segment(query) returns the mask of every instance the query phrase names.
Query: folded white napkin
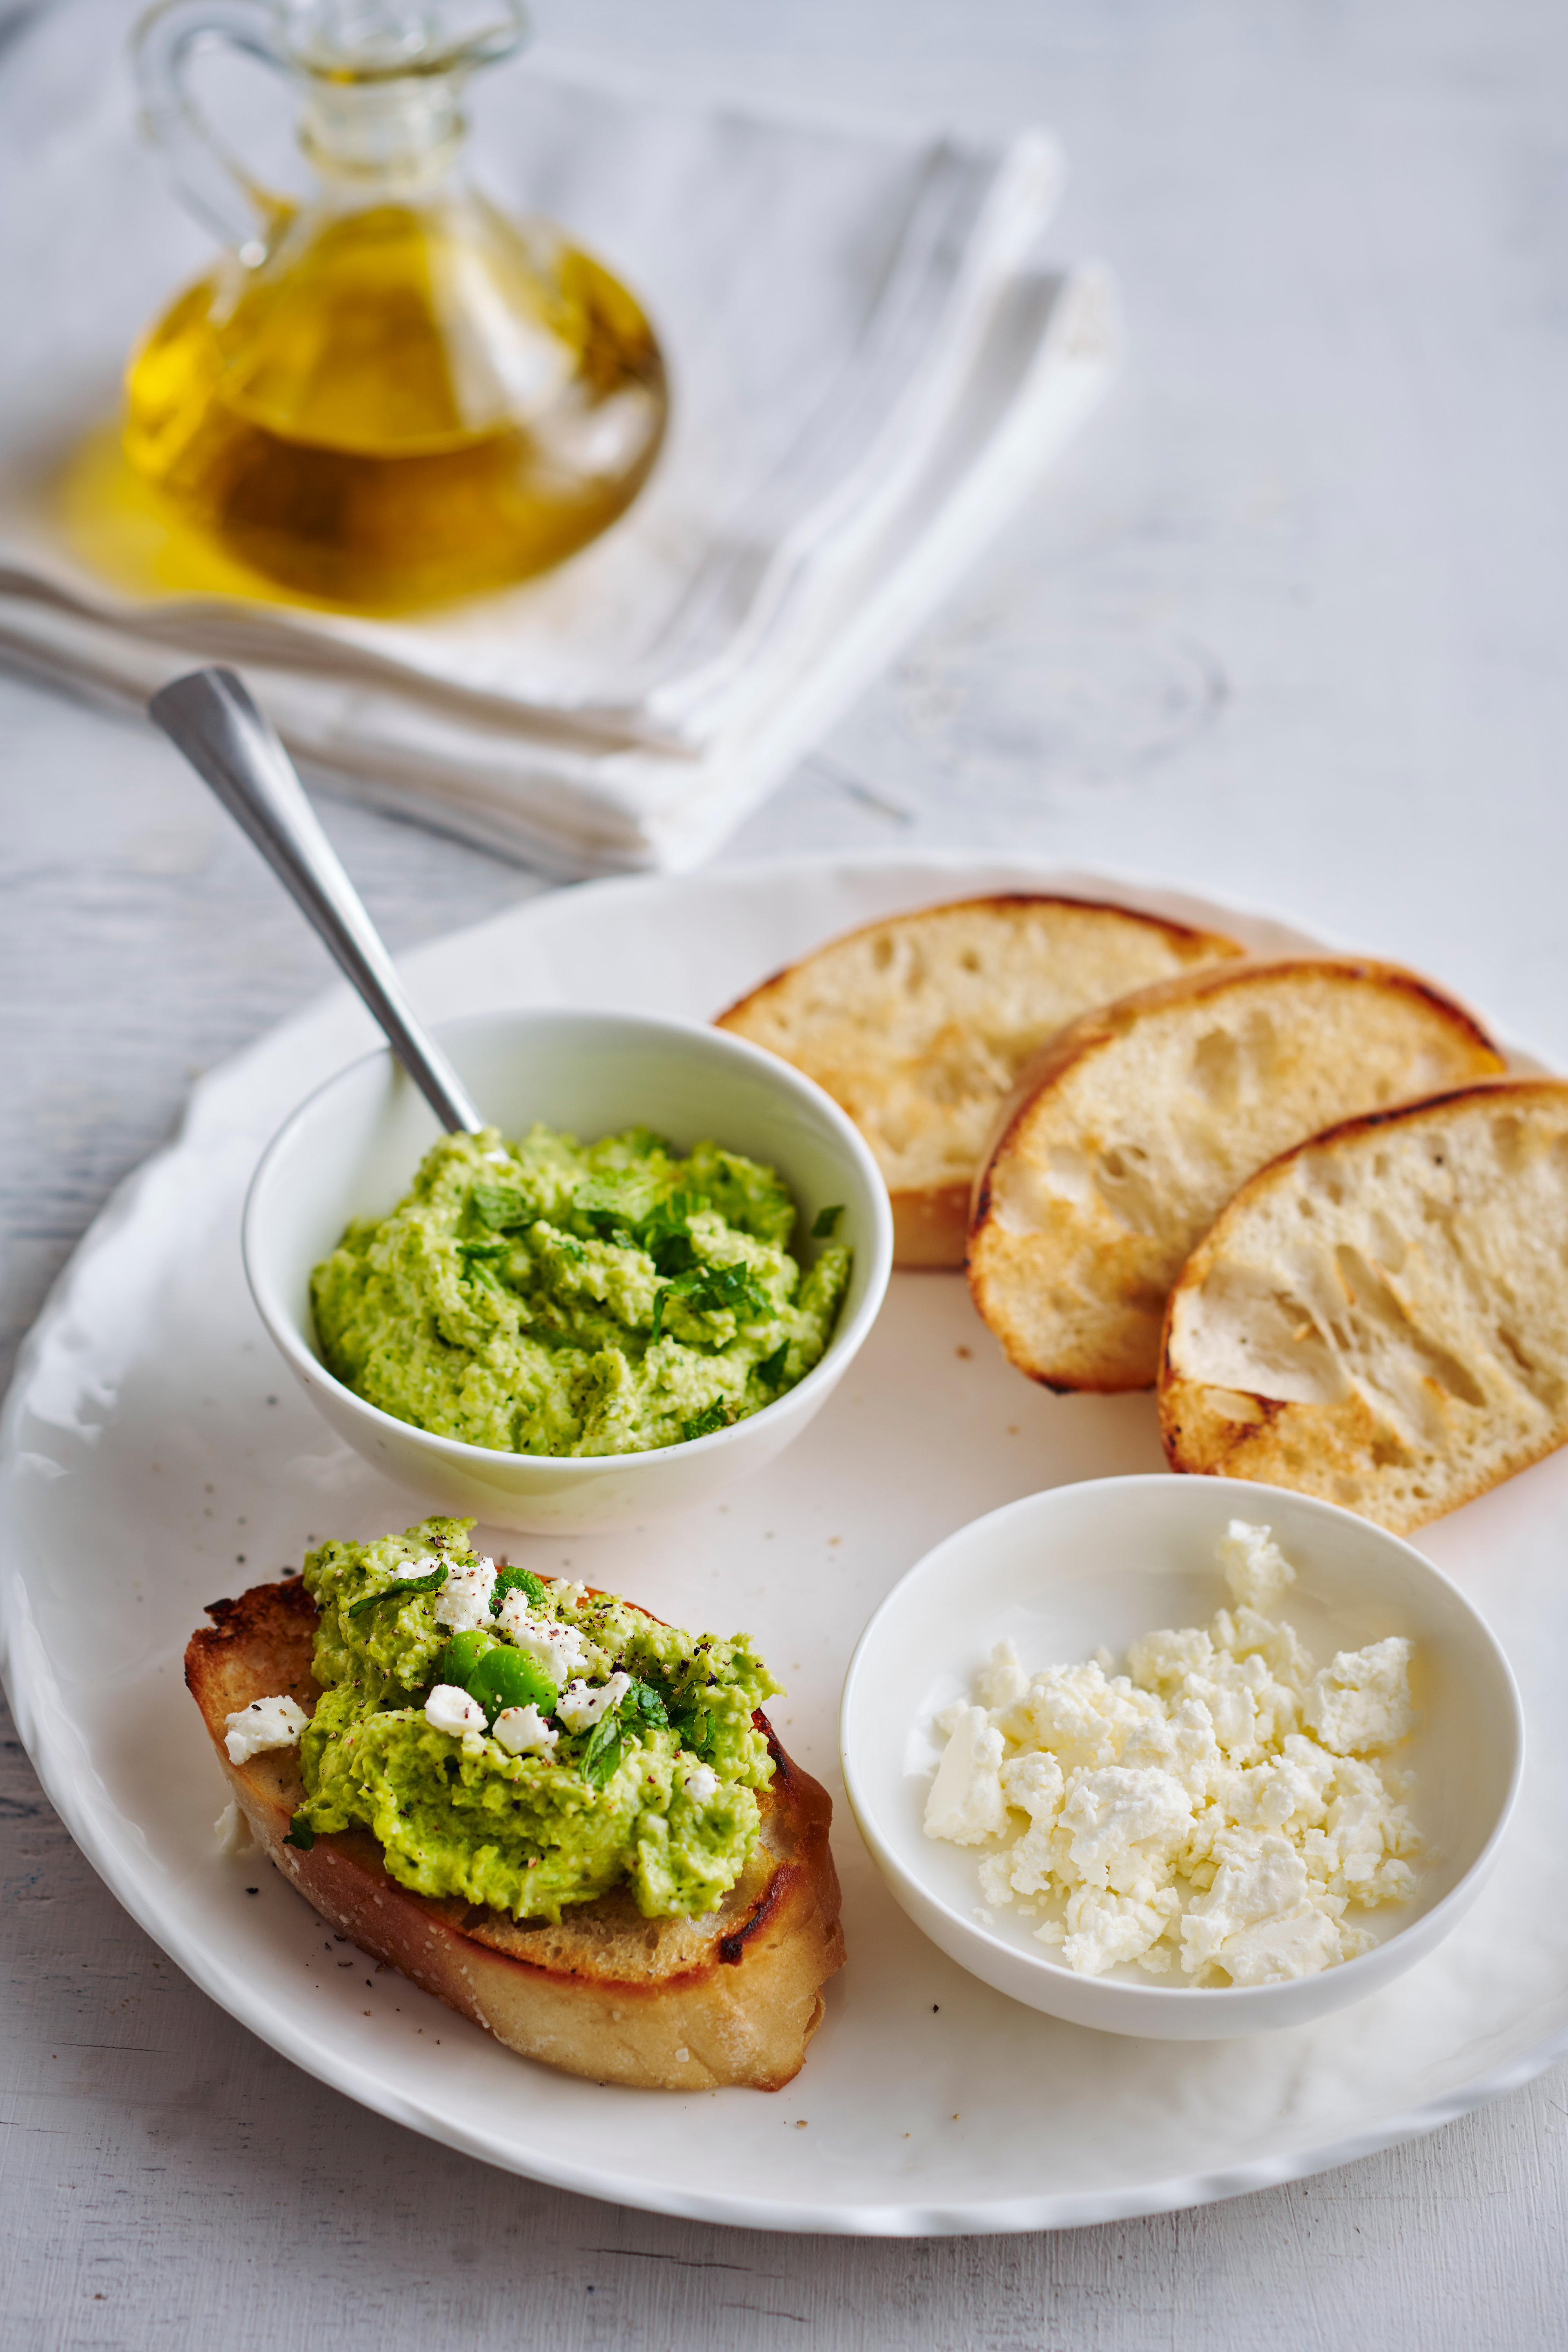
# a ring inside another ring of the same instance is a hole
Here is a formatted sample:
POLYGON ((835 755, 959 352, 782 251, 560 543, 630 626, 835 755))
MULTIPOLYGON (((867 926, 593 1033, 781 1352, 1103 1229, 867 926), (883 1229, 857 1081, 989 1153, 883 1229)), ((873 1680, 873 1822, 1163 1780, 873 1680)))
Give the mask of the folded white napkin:
POLYGON ((1118 358, 1115 292, 1101 268, 1047 274, 1035 254, 1062 180, 1059 151, 1039 131, 999 146, 767 119, 527 68, 494 77, 474 147, 477 173, 502 204, 559 219, 635 288, 656 320, 672 371, 671 431, 652 481, 622 523, 554 574, 416 622, 350 618, 214 597, 129 597, 95 574, 72 544, 54 486, 71 444, 114 412, 126 350, 182 282, 211 259, 136 138, 118 0, 60 0, 13 38, 0 82, 0 303, 14 341, 0 383, 0 648, 88 684, 138 698, 199 659, 240 664, 295 751, 363 792, 571 875, 696 863, 829 728, 1105 392, 1118 358))

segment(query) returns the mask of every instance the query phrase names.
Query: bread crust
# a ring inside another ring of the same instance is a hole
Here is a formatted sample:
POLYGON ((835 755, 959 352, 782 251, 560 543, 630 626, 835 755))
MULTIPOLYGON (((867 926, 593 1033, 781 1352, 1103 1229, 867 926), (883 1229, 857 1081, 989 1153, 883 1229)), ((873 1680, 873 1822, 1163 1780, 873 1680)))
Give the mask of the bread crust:
POLYGON ((1064 1028, 1032 1058, 999 1111, 973 1188, 965 1263, 975 1307, 1017 1369, 1052 1391, 1109 1393, 1156 1385, 1166 1296, 1186 1252, 1156 1229, 1129 1228, 1089 1196, 1081 1207, 1064 1198, 1047 1202, 1048 1222, 1037 1233, 1010 1229, 1002 1191, 1065 1137, 1087 1163, 1100 1146, 1099 1134, 1074 1131, 1073 1094, 1090 1095, 1095 1065, 1172 1013, 1181 1017, 1183 1039, 1200 1029, 1205 1006, 1234 1008, 1256 994, 1263 1003, 1304 985, 1372 985, 1388 1011, 1405 1005, 1443 1045, 1456 1076, 1482 1076, 1502 1069, 1502 1058, 1472 1013, 1417 973, 1378 960, 1322 955, 1246 960, 1178 974, 1097 1008, 1064 1028))
POLYGON ((763 1833, 740 1883, 707 1921, 647 1921, 624 1889, 565 1913, 562 1923, 518 1921, 494 1908, 415 1895, 387 1874, 377 1841, 361 1828, 319 1837, 307 1852, 284 1843, 292 1814, 304 1797, 297 1749, 268 1751, 236 1768, 224 1748, 226 1717, 258 1696, 288 1695, 310 1714, 321 1693, 310 1670, 318 1611, 298 1580, 209 1604, 213 1625, 192 1635, 184 1674, 237 1802, 266 1853, 328 1923, 522 2055, 603 2084, 698 2091, 739 2084, 775 2091, 795 2076, 824 2010, 822 1985, 844 1962, 839 1887, 828 1842, 832 1803, 823 1788, 790 1760, 759 1712, 775 1765, 771 1789, 761 1793, 763 1833))
MULTIPOLYGON (((940 904, 858 927, 773 974, 718 1016, 715 1024, 779 1054, 819 1081, 861 1127, 888 1182, 894 1223, 895 1265, 903 1269, 958 1268, 963 1265, 974 1170, 972 1153, 962 1160, 963 1172, 923 1182, 900 1181, 894 1155, 868 1107, 897 1069, 916 1070, 921 1055, 900 1054, 892 1035, 882 1030, 856 1037, 849 1063, 833 1062, 803 1040, 793 1052, 785 1039, 798 1024, 800 1006, 791 1004, 813 981, 867 950, 894 957, 902 945, 937 943, 939 933, 957 924, 1006 923, 1008 917, 1085 919, 1108 940, 1117 938, 1130 955, 1135 941, 1144 962, 1158 955, 1182 966, 1242 957, 1240 944, 1217 933, 1103 901, 1056 893, 998 893, 940 904)), ((932 1044, 933 1065, 952 1055, 962 1066, 967 1024, 961 1013, 932 1044)), ((1110 989, 1090 988, 1088 1000, 1119 992, 1142 974, 1122 969, 1110 989)), ((993 1059, 1000 1049, 995 1036, 987 1037, 979 1058, 993 1059)), ((1063 946, 1063 966, 1071 966, 1072 950, 1063 946)), ((1079 987, 1073 1004, 1084 1004, 1087 992, 1079 987)))
MULTIPOLYGON (((1218 1269, 1258 1255, 1247 1245, 1260 1214, 1285 1205, 1311 1166, 1333 1168, 1349 1195, 1388 1221, 1394 1204, 1388 1191, 1379 1195, 1366 1162, 1384 1144, 1418 1142, 1424 1134, 1453 1135, 1455 1123, 1536 1115, 1568 1170, 1568 1083, 1557 1079, 1502 1076, 1352 1118, 1278 1156, 1242 1186, 1194 1252, 1168 1301, 1162 1337, 1159 1412, 1162 1440, 1171 1466, 1179 1473, 1256 1480, 1285 1486, 1348 1505, 1398 1534, 1412 1533, 1568 1443, 1568 1365, 1531 1364, 1514 1339, 1512 1366, 1499 1359, 1503 1379, 1480 1360, 1420 1383, 1420 1400, 1433 1440, 1425 1455, 1392 1421, 1385 1407, 1351 1381, 1345 1393, 1313 1401, 1194 1376, 1194 1307, 1218 1269), (1507 1411, 1510 1371, 1518 1412, 1510 1427, 1507 1411)), ((1545 1293, 1561 1318, 1568 1316, 1568 1276, 1554 1226, 1541 1255, 1499 1266, 1492 1251, 1462 1249, 1464 1294, 1493 1325, 1519 1312, 1521 1294, 1539 1309, 1545 1293)), ((1430 1302, 1407 1277, 1393 1294, 1410 1319, 1412 1350, 1432 1349, 1430 1302)), ((1374 1278, 1388 1283, 1387 1270, 1374 1263, 1374 1278)))

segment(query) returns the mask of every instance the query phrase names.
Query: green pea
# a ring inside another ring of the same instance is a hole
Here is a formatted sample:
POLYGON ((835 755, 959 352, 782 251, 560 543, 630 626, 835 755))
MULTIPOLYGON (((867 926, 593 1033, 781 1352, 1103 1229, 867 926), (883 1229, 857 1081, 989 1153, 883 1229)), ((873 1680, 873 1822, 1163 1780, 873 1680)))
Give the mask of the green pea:
POLYGON ((434 1676, 436 1682, 468 1688, 474 1672, 488 1651, 496 1645, 495 1637, 482 1628, 454 1633, 437 1661, 434 1676))
POLYGON ((546 1717, 553 1712, 559 1702, 559 1691, 544 1672, 529 1655, 500 1643, 488 1651, 471 1672, 465 1686, 483 1706, 491 1724, 503 1709, 534 1704, 546 1717))

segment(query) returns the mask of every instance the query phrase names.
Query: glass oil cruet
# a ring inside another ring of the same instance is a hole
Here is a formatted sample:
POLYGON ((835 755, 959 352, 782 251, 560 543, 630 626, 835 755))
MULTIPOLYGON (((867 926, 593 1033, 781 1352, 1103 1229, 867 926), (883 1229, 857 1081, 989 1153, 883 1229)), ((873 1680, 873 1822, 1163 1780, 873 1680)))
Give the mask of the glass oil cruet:
POLYGON ((505 218, 455 168, 468 131, 461 101, 468 75, 513 53, 527 33, 520 0, 489 0, 484 21, 465 31, 458 0, 166 0, 139 24, 134 43, 146 125, 171 161, 181 194, 228 246, 214 272, 180 296, 134 355, 128 373, 127 457, 187 522, 286 594, 359 609, 405 610, 504 585, 554 565, 605 530, 631 503, 654 464, 668 414, 665 372, 656 335, 633 296, 551 226, 505 218), (289 76, 301 98, 300 142, 319 184, 302 205, 268 194, 220 145, 191 100, 187 68, 197 51, 216 42, 240 49, 289 76))

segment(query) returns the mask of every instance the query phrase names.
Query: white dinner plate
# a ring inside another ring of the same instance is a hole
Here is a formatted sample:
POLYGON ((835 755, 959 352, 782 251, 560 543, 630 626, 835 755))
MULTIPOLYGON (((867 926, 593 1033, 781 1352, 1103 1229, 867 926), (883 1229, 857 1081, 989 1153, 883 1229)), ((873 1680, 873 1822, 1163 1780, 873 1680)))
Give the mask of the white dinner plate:
MULTIPOLYGON (((900 1913, 861 1846, 837 1781, 835 1717, 846 1663, 871 1611, 912 1562, 965 1520, 1061 1481, 1162 1468, 1152 1397, 1054 1398, 1008 1370, 953 1274, 897 1276, 879 1324, 830 1406, 787 1455, 723 1503, 642 1535, 494 1538, 511 1557, 628 1593, 666 1619, 725 1633, 745 1627, 790 1689, 770 1710, 788 1748, 833 1790, 849 1957, 801 2076, 782 2094, 647 2095, 583 2084, 520 2060, 395 1975, 355 1965, 270 1868, 216 1851, 220 1776, 182 1680, 181 1653, 207 1601, 275 1576, 326 1535, 366 1537, 416 1518, 420 1507, 328 1433, 275 1355, 247 1294, 238 1256, 242 1193, 266 1139, 306 1091, 374 1042, 365 1014, 340 990, 201 1081, 179 1139, 123 1186, 76 1255, 26 1349, 5 1414, 0 1511, 0 1631, 17 1725, 51 1800, 107 1884, 162 1947, 212 1997, 303 2068, 399 2122, 523 2175, 647 2209, 754 2226, 845 2233, 939 2234, 1076 2225, 1188 2205, 1316 2171, 1430 2128, 1530 2077, 1568 2042, 1568 1888, 1555 1792, 1568 1778, 1568 1580, 1563 1569, 1568 1454, 1559 1454, 1428 1530, 1420 1542, 1496 1627, 1522 1686, 1531 1759, 1499 1870, 1456 1934, 1386 1991, 1315 2025, 1224 2044, 1151 2043, 1072 2028, 1010 2002, 949 1962, 900 1913)), ((1225 928, 1260 948, 1321 945, 1284 923, 1108 877, 966 856, 791 862, 563 890, 416 952, 405 964, 415 1002, 432 1019, 504 1005, 567 1003, 709 1017, 773 969, 836 932, 889 911, 991 888, 1065 887, 1225 928)))

